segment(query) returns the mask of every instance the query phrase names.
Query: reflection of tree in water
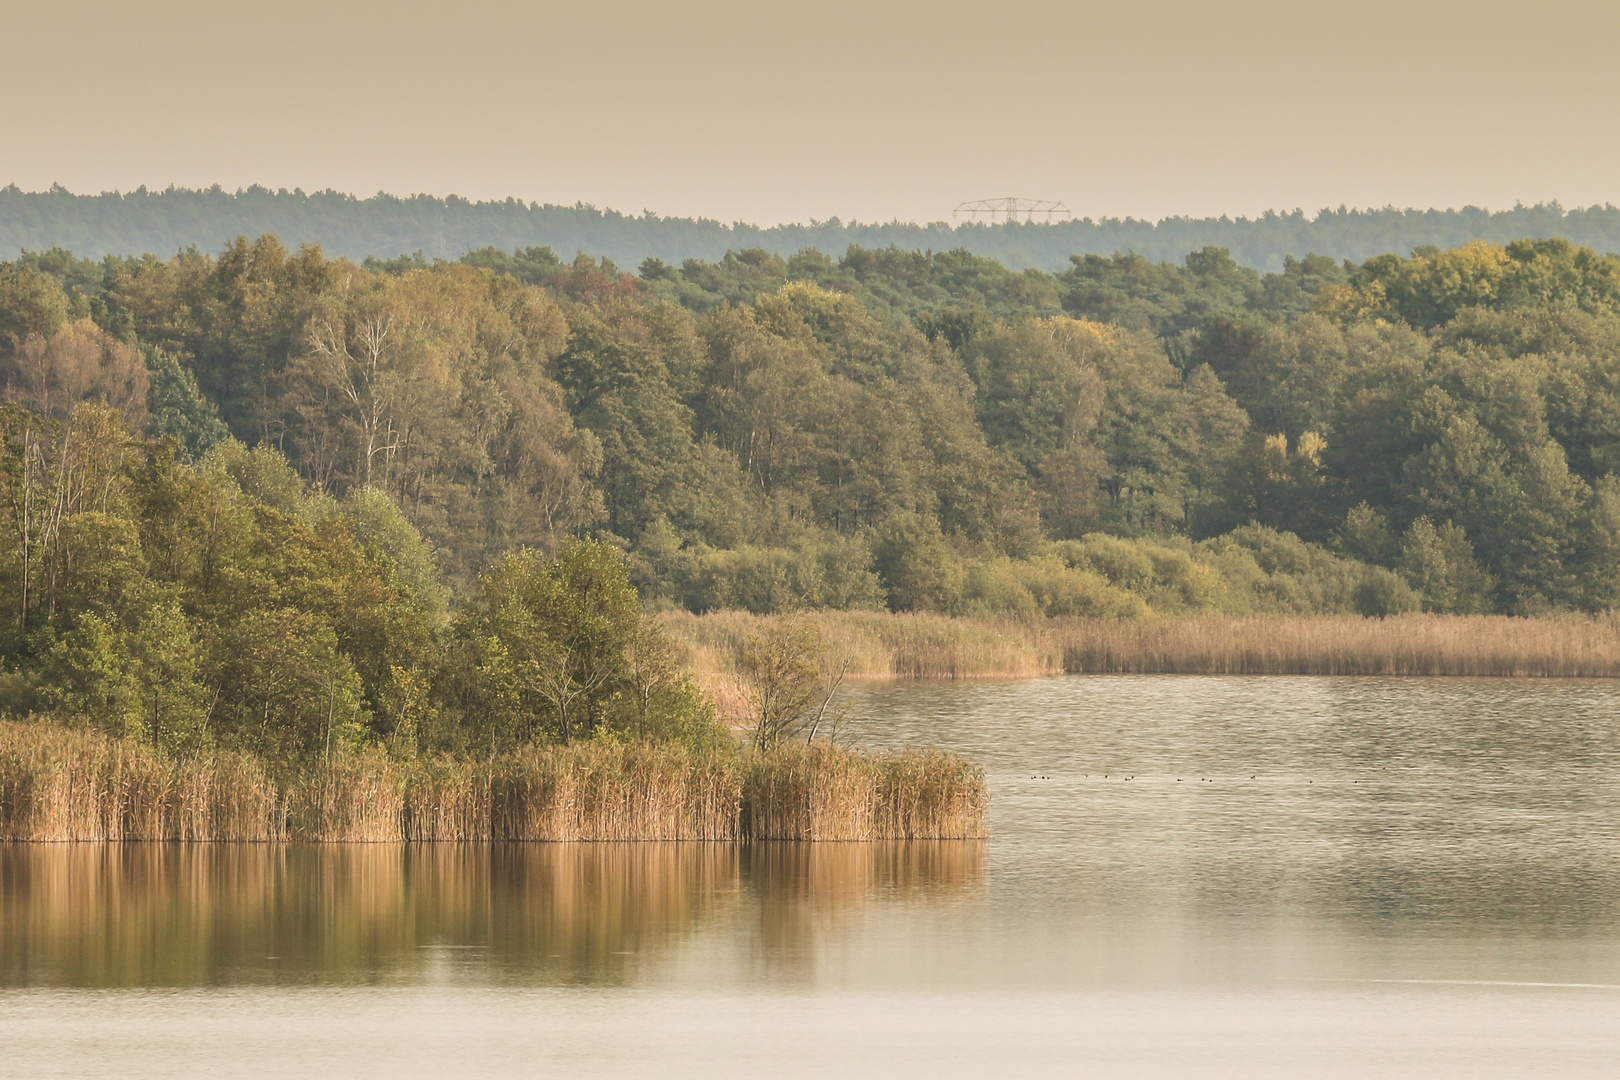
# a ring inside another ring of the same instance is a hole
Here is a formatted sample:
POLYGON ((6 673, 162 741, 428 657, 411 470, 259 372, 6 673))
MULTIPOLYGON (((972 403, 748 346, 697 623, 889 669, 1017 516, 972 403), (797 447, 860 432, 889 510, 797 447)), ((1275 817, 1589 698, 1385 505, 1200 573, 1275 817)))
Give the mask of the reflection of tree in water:
POLYGON ((437 978, 610 985, 629 981, 649 962, 732 908, 743 891, 757 898, 763 946, 774 955, 794 951, 820 926, 883 896, 919 897, 979 881, 982 844, 915 842, 907 844, 757 844, 266 845, 148 844, 0 846, 0 985, 149 986, 304 982, 395 983, 437 978))

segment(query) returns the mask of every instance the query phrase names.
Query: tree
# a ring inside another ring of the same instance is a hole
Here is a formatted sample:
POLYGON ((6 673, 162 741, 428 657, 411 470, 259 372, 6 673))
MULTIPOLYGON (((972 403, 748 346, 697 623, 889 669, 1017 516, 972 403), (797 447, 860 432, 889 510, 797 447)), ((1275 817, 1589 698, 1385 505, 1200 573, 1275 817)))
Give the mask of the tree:
POLYGON ((1413 521, 1402 540, 1398 568, 1405 579, 1421 596, 1424 610, 1450 614, 1477 614, 1492 610, 1492 580, 1479 565, 1463 530, 1449 521, 1437 526, 1425 515, 1413 521))
POLYGON ((1060 449, 1072 449, 1085 443, 1097 426, 1104 401, 1103 380, 1097 366, 1099 352, 1117 345, 1113 330, 1102 325, 1063 317, 998 325, 977 335, 964 350, 964 360, 977 388, 978 415, 990 444, 1008 450, 1030 473, 1039 473, 1044 462, 1060 449))
POLYGON ((526 740, 550 736, 565 742, 590 735, 605 721, 611 700, 626 676, 626 652, 640 628, 638 603, 621 556, 607 544, 583 540, 566 543, 554 560, 532 550, 520 550, 501 559, 480 584, 479 611, 471 628, 482 662, 474 680, 482 684, 480 697, 497 711, 496 721, 506 727, 505 737, 526 740))
POLYGON ((625 653, 626 679, 631 705, 628 714, 620 713, 618 728, 637 739, 647 741, 676 741, 695 746, 721 742, 723 733, 715 720, 712 707, 695 687, 682 669, 675 645, 659 623, 649 616, 642 616, 636 630, 627 643, 625 653))
POLYGON ((1392 254, 1369 259, 1351 274, 1348 284, 1325 292, 1323 310, 1340 317, 1397 318, 1424 329, 1442 326, 1470 309, 1552 308, 1568 307, 1590 312, 1620 311, 1620 258, 1577 247, 1561 239, 1519 240, 1503 246, 1478 240, 1444 251, 1434 248, 1415 250, 1408 260, 1392 254))
POLYGON ((1376 565, 1388 565, 1394 559, 1395 543, 1389 528, 1387 517, 1363 500, 1347 513, 1343 524, 1335 536, 1336 547, 1348 556, 1376 565))
POLYGON ((195 460, 229 437, 229 432, 212 403, 203 396, 194 377, 177 358, 159 349, 148 347, 144 352, 150 379, 148 399, 151 413, 151 430, 154 437, 173 439, 187 459, 195 460))
POLYGON ((0 265, 0 355, 15 349, 18 344, 31 338, 49 338, 70 318, 70 304, 59 282, 52 276, 30 266, 11 263, 0 265))
POLYGON ((848 655, 832 655, 817 627, 796 613, 777 619, 747 639, 741 654, 739 672, 751 712, 749 738, 755 749, 770 749, 801 736, 811 742, 826 724, 829 737, 836 737, 836 723, 828 724, 830 706, 852 663, 848 655))
POLYGON ((6 398, 20 402, 46 416, 64 420, 78 403, 97 401, 120 411, 131 429, 142 432, 147 424, 150 375, 138 351, 105 333, 88 318, 64 325, 48 337, 33 333, 17 345, 6 375, 6 398))
POLYGON ((177 604, 169 600, 153 604, 134 622, 92 614, 83 615, 72 630, 59 640, 48 658, 45 703, 68 714, 79 716, 117 736, 135 738, 174 755, 193 753, 208 743, 210 711, 218 696, 202 683, 202 656, 191 625, 177 604))

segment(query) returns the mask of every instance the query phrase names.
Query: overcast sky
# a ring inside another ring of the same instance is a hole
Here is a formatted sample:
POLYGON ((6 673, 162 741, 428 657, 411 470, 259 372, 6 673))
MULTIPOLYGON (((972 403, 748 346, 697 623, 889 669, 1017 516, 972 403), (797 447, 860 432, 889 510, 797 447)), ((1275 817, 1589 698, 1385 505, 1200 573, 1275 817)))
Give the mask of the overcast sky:
POLYGON ((134 3, 0 0, 0 184, 82 191, 219 184, 506 198, 767 223, 815 219, 940 220, 961 200, 1014 194, 1063 201, 1079 215, 1214 215, 1329 206, 1508 206, 1558 198, 1568 206, 1619 201, 1620 2, 1311 2, 1146 0, 1130 3, 643 2, 290 2, 134 3))

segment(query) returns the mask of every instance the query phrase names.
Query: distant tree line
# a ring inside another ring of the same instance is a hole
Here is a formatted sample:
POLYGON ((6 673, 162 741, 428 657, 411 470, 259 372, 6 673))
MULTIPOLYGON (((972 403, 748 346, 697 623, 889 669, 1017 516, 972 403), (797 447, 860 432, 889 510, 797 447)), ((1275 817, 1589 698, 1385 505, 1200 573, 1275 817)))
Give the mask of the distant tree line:
POLYGON ((1157 263, 1204 247, 1224 247, 1240 265, 1280 271, 1285 258, 1315 252, 1358 262, 1386 252, 1407 253, 1420 246, 1456 247, 1478 239, 1502 244, 1515 239, 1559 236, 1603 252, 1620 252, 1620 209, 1607 205, 1565 210, 1555 202, 1502 210, 1324 209, 1311 217, 1298 210, 1249 218, 1081 219, 1044 224, 827 222, 769 227, 569 206, 381 194, 364 199, 335 191, 186 189, 76 195, 62 188, 26 193, 13 185, 0 190, 0 259, 57 246, 95 257, 152 252, 168 255, 193 246, 210 251, 222 236, 275 234, 292 247, 318 242, 328 254, 356 260, 423 253, 428 258, 453 258, 474 249, 548 247, 567 256, 580 250, 631 267, 650 257, 677 264, 687 258, 718 261, 729 251, 758 248, 784 257, 807 248, 838 254, 851 246, 937 252, 960 248, 1015 269, 1062 270, 1072 255, 1134 253, 1157 263))

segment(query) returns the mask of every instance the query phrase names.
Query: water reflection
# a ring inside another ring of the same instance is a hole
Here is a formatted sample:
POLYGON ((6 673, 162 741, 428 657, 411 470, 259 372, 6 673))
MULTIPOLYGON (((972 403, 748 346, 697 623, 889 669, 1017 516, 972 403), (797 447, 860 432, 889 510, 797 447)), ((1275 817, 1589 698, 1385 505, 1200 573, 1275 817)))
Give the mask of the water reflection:
POLYGON ((826 844, 780 843, 753 844, 747 848, 742 877, 756 901, 748 943, 752 971, 774 983, 810 984, 816 981, 829 951, 867 948, 860 931, 878 914, 896 918, 895 937, 916 940, 918 907, 950 910, 954 903, 979 898, 983 881, 984 841, 924 841, 899 844, 826 844))
POLYGON ((324 983, 523 982, 553 985, 618 986, 664 961, 698 930, 722 920, 750 928, 767 966, 792 970, 819 934, 867 908, 975 893, 983 884, 982 842, 876 844, 212 845, 208 844, 0 845, 0 985, 106 987, 324 983))
POLYGON ((988 844, 522 845, 503 847, 0 846, 0 1075, 153 1076, 313 1076, 837 1076, 1610 1077, 1620 1050, 1620 681, 1114 677, 1018 683, 849 687, 857 738, 872 746, 947 745, 987 764, 993 796, 988 844), (133 988, 116 992, 32 991, 51 986, 133 988))
POLYGON ((986 763, 992 790, 988 924, 1005 928, 974 982, 1062 987, 1286 983, 1300 979, 1443 978, 1620 984, 1620 681, 1127 677, 1081 677, 1003 684, 853 687, 847 702, 861 719, 854 735, 878 747, 941 741, 986 763))

